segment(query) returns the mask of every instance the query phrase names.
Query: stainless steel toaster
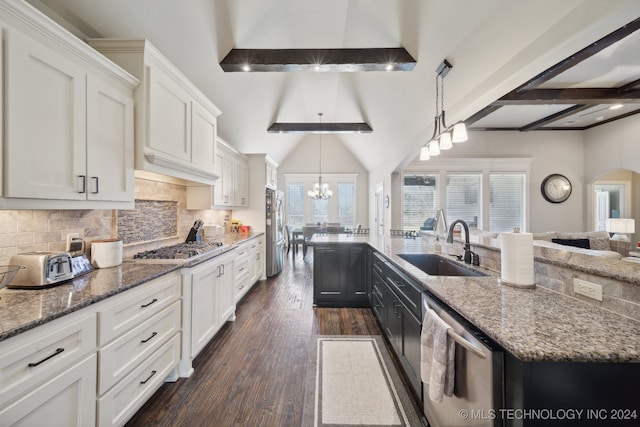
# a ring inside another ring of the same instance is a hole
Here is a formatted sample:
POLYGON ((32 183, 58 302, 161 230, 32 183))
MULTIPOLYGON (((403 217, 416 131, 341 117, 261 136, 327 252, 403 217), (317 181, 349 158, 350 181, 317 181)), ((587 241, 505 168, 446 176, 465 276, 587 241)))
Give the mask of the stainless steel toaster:
POLYGON ((29 252, 13 255, 9 264, 14 265, 22 265, 27 268, 20 270, 14 279, 8 286, 10 288, 29 288, 50 286, 74 278, 70 254, 67 252, 49 252, 40 251, 36 252, 29 252))

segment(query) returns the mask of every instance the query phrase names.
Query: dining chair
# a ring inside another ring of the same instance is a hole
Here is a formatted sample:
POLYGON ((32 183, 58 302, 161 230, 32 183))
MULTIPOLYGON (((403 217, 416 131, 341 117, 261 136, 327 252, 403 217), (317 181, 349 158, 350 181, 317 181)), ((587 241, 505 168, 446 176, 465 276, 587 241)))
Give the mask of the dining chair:
POLYGON ((291 245, 295 246, 294 247, 294 255, 298 252, 299 245, 304 243, 304 237, 299 231, 295 231, 293 225, 286 225, 286 230, 288 237, 287 255, 288 256, 291 245))

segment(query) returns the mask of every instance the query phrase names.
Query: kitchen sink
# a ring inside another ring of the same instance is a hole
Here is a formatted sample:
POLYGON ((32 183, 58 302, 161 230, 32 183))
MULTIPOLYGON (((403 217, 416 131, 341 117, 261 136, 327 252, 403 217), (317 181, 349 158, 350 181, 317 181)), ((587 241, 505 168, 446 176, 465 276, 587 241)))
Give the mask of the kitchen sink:
POLYGON ((442 256, 434 254, 398 254, 399 257, 405 260, 418 268, 422 271, 429 275, 438 276, 487 276, 487 274, 468 268, 446 258, 442 256))

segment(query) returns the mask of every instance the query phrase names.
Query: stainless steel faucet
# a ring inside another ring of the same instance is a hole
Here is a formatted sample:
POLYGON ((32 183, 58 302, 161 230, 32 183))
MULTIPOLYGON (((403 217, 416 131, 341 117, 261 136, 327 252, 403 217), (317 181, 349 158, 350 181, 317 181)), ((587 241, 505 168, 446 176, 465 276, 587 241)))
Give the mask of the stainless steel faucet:
POLYGON ((449 243, 453 243, 453 231, 456 225, 460 224, 463 226, 465 234, 464 255, 464 262, 468 264, 479 266, 479 256, 475 253, 471 251, 469 238, 470 236, 468 224, 462 219, 458 219, 453 221, 449 228, 448 234, 446 242, 449 243))

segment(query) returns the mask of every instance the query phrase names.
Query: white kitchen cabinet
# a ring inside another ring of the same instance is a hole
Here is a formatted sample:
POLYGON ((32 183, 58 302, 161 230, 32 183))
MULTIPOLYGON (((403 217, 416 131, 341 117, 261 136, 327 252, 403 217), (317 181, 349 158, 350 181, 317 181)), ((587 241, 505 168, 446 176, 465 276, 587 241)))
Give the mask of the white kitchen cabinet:
POLYGON ((262 235, 248 240, 238 245, 236 258, 234 266, 235 270, 234 295, 237 304, 253 286, 257 281, 261 279, 264 273, 264 236, 262 235))
POLYGON ((253 274, 254 272, 252 283, 254 283, 259 280, 263 279, 264 274, 265 270, 264 243, 264 234, 254 239, 254 243, 252 247, 251 257, 253 261, 254 265, 253 274))
POLYGON ((5 51, 4 102, 5 136, 4 141, 3 208, 124 208, 133 206, 134 190, 133 149, 133 90, 138 84, 137 80, 50 21, 20 3, 8 5, 3 3, 0 7, 0 23, 4 30, 3 34, 5 51), (16 16, 22 16, 23 20, 16 20, 16 16), (46 205, 44 201, 57 201, 46 205), (101 202, 90 204, 85 201, 101 202))
POLYGON ((110 298, 96 305, 94 309, 98 312, 99 350, 98 378, 97 391, 98 425, 103 426, 123 425, 166 380, 173 381, 177 378, 177 368, 180 358, 181 320, 181 298, 182 277, 178 271, 174 271, 110 298))
POLYGON ((96 316, 94 312, 80 311, 55 320, 6 340, 0 342, 0 425, 12 425, 19 422, 23 425, 90 426, 95 424, 96 357, 97 333, 96 316))
POLYGON ((230 145, 218 137, 217 144, 215 167, 219 177, 214 186, 187 186, 187 209, 206 209, 245 208, 249 207, 249 167, 247 158, 238 152, 230 145))
POLYGON ((135 118, 137 124, 135 134, 135 170, 142 170, 171 176, 202 184, 214 185, 219 175, 215 166, 216 152, 217 118, 221 112, 195 85, 146 39, 88 39, 87 43, 137 77, 141 82, 135 92, 135 118))
POLYGON ((96 421, 96 403, 95 399, 97 355, 93 352, 90 356, 78 363, 71 366, 53 378, 38 386, 18 400, 0 410, 0 425, 6 426, 20 425, 27 426, 78 427, 94 426, 96 421))
POLYGON ((266 164, 266 173, 265 182, 267 186, 273 189, 277 189, 277 164, 267 157, 265 162, 266 164))
POLYGON ((208 260, 191 268, 182 269, 183 281, 183 328, 182 357, 180 369, 180 376, 188 376, 193 372, 192 361, 211 340, 227 320, 235 320, 235 303, 233 291, 234 278, 233 270, 235 251, 231 251, 208 260))

